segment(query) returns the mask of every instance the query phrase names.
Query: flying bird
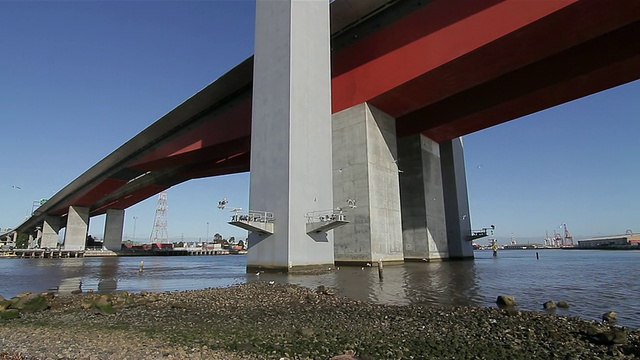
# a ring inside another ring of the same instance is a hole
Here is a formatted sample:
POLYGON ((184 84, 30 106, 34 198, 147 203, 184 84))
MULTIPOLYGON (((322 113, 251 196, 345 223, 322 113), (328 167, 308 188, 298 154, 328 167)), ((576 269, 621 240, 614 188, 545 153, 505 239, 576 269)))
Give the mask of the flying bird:
POLYGON ((12 184, 12 188, 16 189, 21 190, 21 187, 13 185, 12 184))

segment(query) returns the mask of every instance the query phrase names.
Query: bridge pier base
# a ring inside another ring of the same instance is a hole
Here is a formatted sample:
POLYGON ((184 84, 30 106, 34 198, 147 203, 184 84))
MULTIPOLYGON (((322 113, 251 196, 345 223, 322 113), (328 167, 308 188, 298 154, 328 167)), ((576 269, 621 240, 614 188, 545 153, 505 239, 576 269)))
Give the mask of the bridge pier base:
POLYGON ((40 246, 42 248, 57 248, 58 244, 58 237, 61 226, 61 219, 56 216, 51 216, 47 215, 44 220, 42 230, 42 238, 40 246))
POLYGON ((441 168, 441 160, 439 144, 423 135, 419 134, 398 139, 399 167, 402 172, 400 178, 400 190, 402 205, 402 221, 404 256, 406 261, 435 261, 445 259, 449 257, 445 216, 445 201, 443 193, 443 180, 441 168))
POLYGON ((64 241, 64 250, 84 250, 86 242, 89 220, 89 207, 74 206, 70 206, 68 212, 66 229, 64 241))
POLYGON ((249 206, 251 211, 266 211, 274 214, 273 234, 250 232, 248 239, 247 271, 266 270, 293 271, 316 267, 330 268, 334 264, 332 231, 307 234, 305 214, 316 211, 329 210, 333 207, 331 164, 331 137, 329 1, 304 1, 283 0, 279 1, 256 1, 256 27, 254 67, 249 206))
POLYGON ((343 207, 350 223, 334 230, 335 254, 336 264, 356 264, 375 263, 380 259, 386 262, 403 262, 403 253, 400 202, 395 125, 395 119, 366 103, 342 111, 333 115, 333 161, 334 207, 343 207), (348 208, 348 202, 355 203, 355 208, 348 208))
POLYGON ((471 226, 468 197, 462 138, 456 138, 440 144, 440 149, 442 164, 442 172, 446 219, 449 256, 452 259, 469 259, 474 257, 472 243, 469 239, 471 232, 471 226))
POLYGON ((109 250, 116 251, 121 249, 122 237, 123 232, 124 228, 124 217, 125 209, 107 209, 106 216, 103 240, 103 246, 109 250))

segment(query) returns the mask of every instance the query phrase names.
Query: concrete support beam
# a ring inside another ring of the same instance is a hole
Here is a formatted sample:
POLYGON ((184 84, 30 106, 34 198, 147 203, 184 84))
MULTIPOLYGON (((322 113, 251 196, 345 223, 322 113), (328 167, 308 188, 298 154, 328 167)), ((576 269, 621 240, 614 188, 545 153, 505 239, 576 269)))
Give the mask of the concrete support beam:
POLYGON ((459 259, 474 258, 472 244, 468 239, 471 234, 471 226, 465 168, 462 138, 457 138, 440 144, 444 196, 445 200, 445 209, 447 221, 447 235, 449 247, 449 255, 451 259, 459 259))
POLYGON ((36 230, 36 236, 31 245, 30 243, 30 248, 39 248, 41 242, 43 231, 41 227, 37 227, 36 230))
POLYGON ((123 234, 124 226, 124 216, 125 212, 124 209, 107 209, 106 216, 104 234, 103 241, 103 246, 109 250, 116 251, 121 249, 122 238, 123 234))
POLYGON ((81 250, 85 249, 86 240, 89 222, 89 207, 70 206, 68 211, 67 222, 64 241, 64 250, 81 250))
POLYGON ((329 1, 281 0, 277 1, 261 0, 256 2, 256 26, 254 66, 249 206, 251 211, 265 211, 274 213, 274 235, 250 232, 248 239, 249 246, 247 262, 248 272, 258 269, 294 271, 302 268, 333 265, 333 233, 329 232, 306 234, 305 213, 332 209, 330 73, 329 1))
POLYGON ((17 232, 13 232, 13 243, 16 243, 17 241, 18 234, 17 232))
POLYGON ((61 219, 56 216, 51 216, 47 215, 44 220, 43 227, 43 231, 41 243, 40 248, 58 248, 58 237, 61 226, 61 219))
POLYGON ((376 262, 380 259, 387 262, 403 262, 403 254, 400 200, 395 129, 395 119, 368 104, 364 103, 342 111, 333 115, 333 158, 334 206, 343 208, 350 223, 334 230, 335 252, 336 264, 355 264, 376 262), (348 208, 347 200, 355 200, 356 208, 348 208))
POLYGON ((445 213, 445 202, 443 192, 443 182, 439 144, 421 134, 398 139, 399 167, 402 172, 400 178, 400 191, 402 203, 402 219, 404 254, 406 261, 436 261, 448 258, 449 254, 447 239, 445 213))

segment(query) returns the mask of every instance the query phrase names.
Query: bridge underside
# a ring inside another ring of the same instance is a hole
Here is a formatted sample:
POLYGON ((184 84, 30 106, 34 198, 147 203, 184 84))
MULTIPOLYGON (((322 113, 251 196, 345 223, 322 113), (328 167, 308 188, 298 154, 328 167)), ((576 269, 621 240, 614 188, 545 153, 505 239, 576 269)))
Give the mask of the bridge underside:
MULTIPOLYGON (((478 0, 472 2, 457 0, 435 0, 431 1, 392 3, 373 12, 361 14, 359 19, 332 31, 332 100, 333 114, 365 102, 394 118, 397 138, 420 134, 439 143, 640 78, 640 49, 637 45, 640 32, 640 2, 633 0, 590 0, 524 1, 478 0)), ((46 216, 66 216, 70 206, 88 207, 90 216, 104 214, 109 209, 124 209, 179 183, 192 179, 249 171, 251 125, 253 58, 249 58, 147 128, 79 177, 44 204, 18 230, 25 233, 40 224, 46 216)), ((332 5, 332 22, 344 21, 336 11, 340 8, 340 0, 332 5)))

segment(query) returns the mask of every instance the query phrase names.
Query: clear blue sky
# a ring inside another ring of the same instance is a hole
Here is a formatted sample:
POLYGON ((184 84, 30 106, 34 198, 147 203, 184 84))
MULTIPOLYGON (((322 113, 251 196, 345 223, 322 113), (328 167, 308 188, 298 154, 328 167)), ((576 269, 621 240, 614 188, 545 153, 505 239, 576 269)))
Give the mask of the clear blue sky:
MULTIPOLYGON (((17 226, 31 210, 33 200, 50 197, 94 164, 163 115, 253 53, 254 23, 254 1, 230 1, 30 2, 0 2, 0 122, 3 136, 0 148, 0 228, 17 226)), ((640 175, 637 157, 640 152, 640 81, 626 85, 467 136, 464 140, 472 223, 475 228, 495 224, 502 243, 513 233, 521 242, 542 240, 546 229, 551 233, 565 222, 576 238, 594 235, 621 233, 628 229, 640 232, 640 194, 636 185, 640 175)), ((229 212, 216 209, 218 199, 228 197, 231 205, 246 208, 248 201, 248 173, 191 181, 168 190, 168 223, 170 238, 193 240, 218 232, 225 236, 246 237, 246 232, 227 225, 229 212)), ((157 196, 126 210, 125 238, 132 238, 135 218, 137 240, 148 238, 152 228, 157 196)), ((91 219, 90 234, 102 237, 104 216, 91 219)))

